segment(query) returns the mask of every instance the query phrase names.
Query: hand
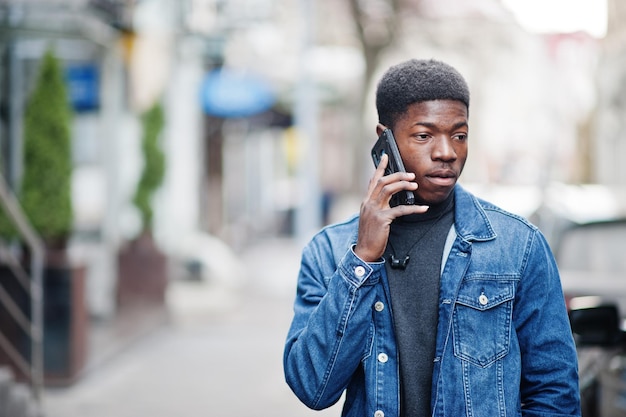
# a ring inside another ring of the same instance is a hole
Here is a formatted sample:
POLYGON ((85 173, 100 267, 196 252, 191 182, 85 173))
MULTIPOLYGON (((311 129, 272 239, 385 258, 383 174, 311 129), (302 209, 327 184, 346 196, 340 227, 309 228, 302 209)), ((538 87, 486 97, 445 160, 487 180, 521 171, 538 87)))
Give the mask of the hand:
POLYGON ((428 210, 428 206, 412 205, 399 205, 395 207, 390 207, 390 200, 393 194, 403 190, 415 191, 418 187, 418 183, 414 182, 415 174, 411 173, 396 173, 385 176, 384 172, 388 162, 388 156, 384 154, 373 176, 370 180, 366 197, 361 204, 358 237, 355 252, 358 257, 366 262, 374 262, 379 260, 385 251, 392 221, 398 217, 411 214, 423 213, 428 210))

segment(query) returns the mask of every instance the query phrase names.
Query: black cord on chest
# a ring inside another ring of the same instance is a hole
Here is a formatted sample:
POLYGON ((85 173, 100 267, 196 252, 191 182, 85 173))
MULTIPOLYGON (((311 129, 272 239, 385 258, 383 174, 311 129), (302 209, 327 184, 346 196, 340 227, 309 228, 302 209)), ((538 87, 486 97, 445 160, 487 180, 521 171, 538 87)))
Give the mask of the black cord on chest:
POLYGON ((441 211, 441 212, 428 228, 421 236, 416 239, 407 252, 403 259, 396 258, 395 253, 395 249, 390 241, 388 242, 393 253, 389 256, 390 266, 393 269, 401 270, 405 270, 409 262, 410 258, 409 254, 413 249, 435 226, 439 222, 443 216, 448 210, 452 204, 453 200, 451 200, 447 205, 445 209, 441 211))

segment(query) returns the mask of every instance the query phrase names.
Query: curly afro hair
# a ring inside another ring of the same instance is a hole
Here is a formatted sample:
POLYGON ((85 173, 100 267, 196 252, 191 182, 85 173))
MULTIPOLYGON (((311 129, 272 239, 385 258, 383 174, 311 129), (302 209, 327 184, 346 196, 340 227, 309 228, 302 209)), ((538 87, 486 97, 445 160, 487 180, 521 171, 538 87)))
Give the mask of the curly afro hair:
POLYGON ((434 100, 455 100, 463 102, 469 110, 469 89, 465 80, 458 71, 446 63, 435 60, 424 60, 412 59, 396 65, 389 68, 379 81, 376 92, 376 105, 380 123, 388 127, 393 127, 400 116, 404 114, 410 105, 419 102, 434 100))

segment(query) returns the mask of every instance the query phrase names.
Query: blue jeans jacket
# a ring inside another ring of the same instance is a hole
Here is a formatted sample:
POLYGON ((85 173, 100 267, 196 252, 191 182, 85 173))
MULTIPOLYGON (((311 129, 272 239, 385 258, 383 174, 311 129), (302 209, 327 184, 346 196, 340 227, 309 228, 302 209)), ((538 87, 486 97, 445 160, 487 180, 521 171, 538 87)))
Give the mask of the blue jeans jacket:
MULTIPOLYGON (((466 417, 527 416, 580 416, 576 350, 571 333, 556 263, 542 234, 525 220, 478 199, 457 185, 455 189, 455 224, 444 254, 445 263, 441 276, 435 365, 432 381, 432 416, 466 417)), ((356 256, 352 249, 357 237, 358 217, 346 222, 326 227, 316 235, 303 251, 292 323, 284 350, 284 371, 289 386, 304 404, 313 409, 324 409, 336 403, 345 391, 343 416, 366 417, 399 417, 400 394, 398 357, 394 334, 393 317, 384 263, 365 263, 356 256)))

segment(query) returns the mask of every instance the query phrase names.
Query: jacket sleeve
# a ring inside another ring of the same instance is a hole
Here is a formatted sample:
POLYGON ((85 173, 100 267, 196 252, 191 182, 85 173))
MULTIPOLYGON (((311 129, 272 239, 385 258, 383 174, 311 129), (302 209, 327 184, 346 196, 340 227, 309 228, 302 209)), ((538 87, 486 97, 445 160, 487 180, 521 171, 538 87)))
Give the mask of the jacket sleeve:
POLYGON ((517 290, 514 321, 520 346, 522 364, 521 375, 521 388, 522 415, 536 417, 555 416, 580 416, 580 401, 576 350, 570 327, 557 266, 551 251, 540 231, 536 231, 528 249, 527 265, 517 290))
POLYGON ((333 259, 330 242, 319 234, 303 251, 294 306, 294 317, 288 334, 283 358, 286 381, 295 394, 304 404, 313 409, 323 409, 331 406, 338 401, 360 363, 370 353, 373 336, 372 309, 376 293, 374 288, 379 280, 383 263, 366 263, 359 259, 347 245, 345 254, 338 264, 333 259))

